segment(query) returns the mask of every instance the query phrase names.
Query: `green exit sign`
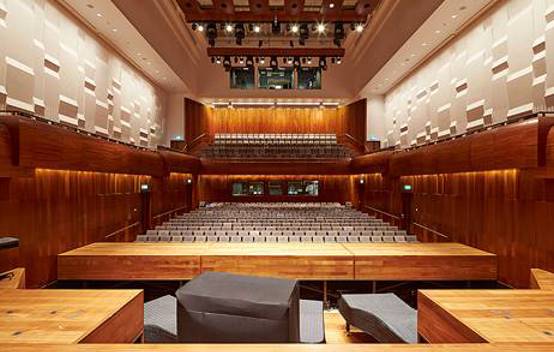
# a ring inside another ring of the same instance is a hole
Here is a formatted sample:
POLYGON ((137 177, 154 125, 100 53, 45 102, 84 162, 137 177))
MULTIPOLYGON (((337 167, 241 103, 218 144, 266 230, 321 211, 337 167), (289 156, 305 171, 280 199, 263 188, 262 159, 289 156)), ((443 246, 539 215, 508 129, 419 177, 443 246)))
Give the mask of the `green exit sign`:
POLYGON ((411 191, 412 189, 412 185, 408 185, 407 184, 403 185, 403 190, 406 191, 411 191))

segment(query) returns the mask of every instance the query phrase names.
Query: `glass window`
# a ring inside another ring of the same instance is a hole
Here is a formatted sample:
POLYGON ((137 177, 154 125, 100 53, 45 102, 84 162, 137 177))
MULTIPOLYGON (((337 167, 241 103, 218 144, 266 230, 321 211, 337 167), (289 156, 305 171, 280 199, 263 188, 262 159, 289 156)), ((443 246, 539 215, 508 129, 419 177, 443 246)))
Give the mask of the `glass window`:
POLYGON ((321 89, 321 69, 312 67, 302 67, 298 69, 298 89, 321 89))
POLYGON ((245 182, 236 182, 232 184, 232 195, 235 196, 239 196, 248 195, 248 184, 245 182))
POLYGON ((270 181, 268 186, 269 188, 269 195, 282 195, 282 185, 281 181, 270 181))
POLYGON ((277 69, 267 68, 259 68, 259 88, 266 89, 293 89, 294 85, 294 70, 291 68, 281 68, 277 69))
POLYGON ((303 186, 301 181, 289 181, 288 184, 288 195, 299 195, 303 194, 303 186))
POLYGON ((319 192, 319 181, 315 180, 316 181, 304 181, 304 191, 306 195, 313 196, 318 196, 319 192))
POLYGON ((231 89, 255 89, 254 78, 254 69, 251 67, 242 67, 240 68, 232 68, 230 72, 230 83, 231 89))
POLYGON ((250 182, 249 185, 248 194, 251 195, 263 195, 264 193, 264 183, 262 182, 250 182))

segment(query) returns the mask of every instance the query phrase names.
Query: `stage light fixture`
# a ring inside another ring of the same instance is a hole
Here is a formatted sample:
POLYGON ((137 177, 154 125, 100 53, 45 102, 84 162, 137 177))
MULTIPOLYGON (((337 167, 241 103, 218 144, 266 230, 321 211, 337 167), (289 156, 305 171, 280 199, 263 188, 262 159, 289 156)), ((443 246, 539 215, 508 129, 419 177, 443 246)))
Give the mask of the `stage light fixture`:
POLYGON ((274 69, 277 69, 278 67, 278 62, 276 57, 271 57, 270 62, 270 67, 274 69))
POLYGON ((258 33, 262 32, 261 31, 261 27, 258 25, 254 25, 253 28, 253 32, 258 33))
POLYGON ((342 58, 340 57, 338 57, 336 61, 338 65, 339 63, 339 66, 342 62, 342 58))
POLYGON ((276 19, 273 23, 272 21, 272 33, 275 34, 275 35, 280 33, 281 31, 281 25, 276 19))
POLYGON ((252 57, 250 55, 246 60, 246 66, 249 66, 250 67, 254 65, 254 62, 252 57))
POLYGON ((265 58, 263 57, 262 56, 259 60, 260 64, 264 65, 265 63, 265 58))
POLYGON ((239 62, 241 65, 244 64, 244 59, 245 58, 241 57, 239 58, 239 62))
POLYGON ((245 29, 243 24, 242 23, 238 23, 237 25, 236 23, 234 30, 235 30, 235 34, 236 44, 240 46, 241 44, 242 46, 242 41, 245 37, 245 29))
POLYGON ((205 28, 204 27, 202 24, 198 24, 197 27, 197 31, 202 32, 203 32, 205 28))
POLYGON ((308 57, 307 60, 308 65, 311 65, 312 63, 312 58, 310 57, 308 57))
POLYGON ((233 26, 233 25, 229 23, 230 24, 226 24, 225 27, 225 31, 229 33, 233 32, 234 27, 233 26))
POLYGON ((210 46, 215 46, 215 41, 217 37, 217 28, 215 23, 209 23, 207 26, 207 35, 208 41, 210 46))
POLYGON ((344 26, 342 22, 337 22, 335 23, 334 32, 334 39, 333 41, 336 46, 339 47, 342 45, 342 41, 345 37, 345 35, 344 26))
POLYGON ((300 25, 299 32, 300 37, 299 42, 301 45, 305 45, 305 41, 309 38, 309 32, 308 25, 304 23, 300 25))
POLYGON ((216 57, 216 62, 217 64, 221 64, 221 58, 220 57, 216 57))
POLYGON ((288 64, 292 64, 293 62, 293 61, 292 57, 289 57, 287 61, 288 64))
POLYGON ((197 23, 193 23, 192 26, 191 25, 193 31, 196 31, 198 27, 198 24, 197 23))
POLYGON ((321 57, 319 60, 319 67, 323 69, 324 70, 328 69, 327 68, 327 62, 325 57, 321 57))
POLYGON ((355 30, 358 34, 359 33, 363 32, 364 28, 364 25, 361 23, 359 23, 355 25, 355 30))
POLYGON ((229 56, 226 56, 223 61, 223 65, 226 72, 230 71, 232 66, 231 65, 231 60, 229 56))
POLYGON ((290 27, 290 31, 295 34, 299 32, 299 26, 296 24, 294 24, 290 27))

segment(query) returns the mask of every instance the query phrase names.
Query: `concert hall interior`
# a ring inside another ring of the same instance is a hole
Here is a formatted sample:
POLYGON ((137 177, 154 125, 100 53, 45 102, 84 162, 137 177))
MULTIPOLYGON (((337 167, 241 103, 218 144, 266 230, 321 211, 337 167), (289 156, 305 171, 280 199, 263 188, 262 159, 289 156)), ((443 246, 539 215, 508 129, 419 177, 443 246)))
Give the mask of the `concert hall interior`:
POLYGON ((554 352, 554 0, 0 0, 0 352, 139 352, 243 352, 493 352, 554 352))

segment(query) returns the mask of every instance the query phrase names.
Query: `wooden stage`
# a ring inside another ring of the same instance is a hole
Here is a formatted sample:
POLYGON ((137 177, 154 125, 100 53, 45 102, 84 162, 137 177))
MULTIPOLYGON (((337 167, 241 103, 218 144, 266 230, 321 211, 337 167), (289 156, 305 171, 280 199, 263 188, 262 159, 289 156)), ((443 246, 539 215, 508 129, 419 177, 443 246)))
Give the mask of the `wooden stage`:
POLYGON ((418 333, 426 340, 431 343, 465 343, 494 342, 550 342, 552 351, 554 351, 554 291, 544 290, 423 290, 418 292, 418 333))
POLYGON ((316 244, 294 243, 254 243, 248 244, 218 243, 95 243, 58 255, 58 279, 63 280, 188 280, 204 271, 222 271, 245 274, 291 278, 302 280, 355 280, 382 281, 497 280, 496 255, 457 243, 391 243, 345 244, 332 243, 316 244))
MULTIPOLYGON (((141 338, 143 331, 143 290, 48 290, 0 289, 0 343, 35 343, 57 344, 86 343, 131 343, 141 338)), ((1 352, 9 350, 0 347, 1 352)))
MULTIPOLYGON (((153 352, 211 352, 215 351, 224 352, 334 352, 338 351, 345 352, 552 352, 553 344, 543 343, 512 343, 508 344, 432 344, 343 344, 337 349, 337 345, 329 344, 236 344, 225 344, 221 345, 213 344, 129 344, 123 345, 105 344, 99 345, 89 344, 67 345, 40 345, 40 352, 153 352)), ((37 345, 0 344, 0 350, 4 352, 37 352, 37 345)))

